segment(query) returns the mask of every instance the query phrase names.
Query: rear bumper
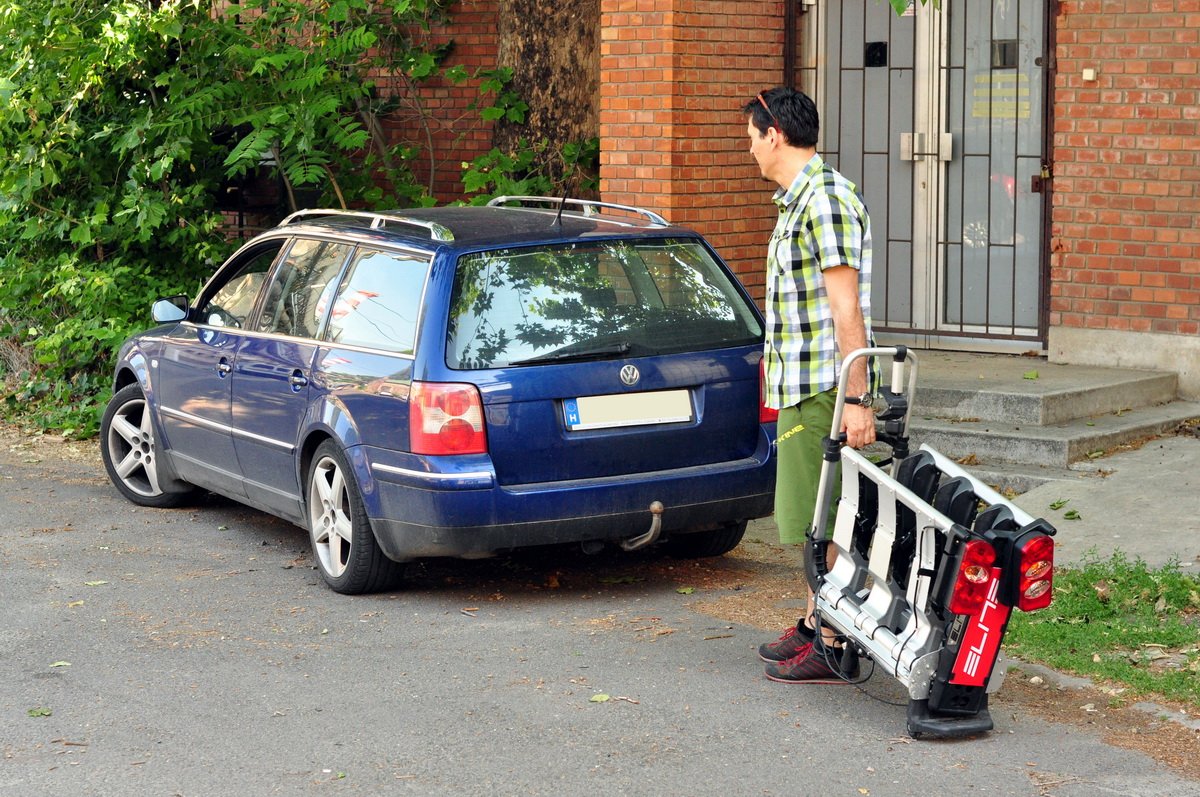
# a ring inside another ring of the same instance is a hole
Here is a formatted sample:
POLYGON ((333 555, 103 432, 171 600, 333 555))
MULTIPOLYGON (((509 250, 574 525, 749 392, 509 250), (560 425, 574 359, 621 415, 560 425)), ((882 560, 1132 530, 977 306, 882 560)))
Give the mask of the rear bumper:
MULTIPOLYGON (((372 519, 372 526, 382 549, 388 557, 398 561, 439 556, 466 558, 486 557, 501 551, 534 546, 598 540, 617 541, 644 534, 650 526, 651 514, 648 507, 642 511, 498 525, 445 527, 388 519, 372 519)), ((769 514, 773 503, 773 492, 725 501, 681 507, 667 507, 663 514, 664 534, 685 529, 697 529, 721 523, 751 519, 769 514)))
POLYGON ((646 533, 651 521, 650 505, 656 501, 663 503, 662 531, 666 535, 766 516, 773 510, 775 470, 772 443, 766 434, 754 456, 735 462, 605 478, 505 487, 497 484, 485 460, 457 462, 454 471, 432 473, 381 462, 377 451, 361 451, 354 465, 370 467, 369 487, 363 495, 376 537, 384 553, 396 561, 439 556, 475 558, 514 548, 594 540, 615 541, 646 533))

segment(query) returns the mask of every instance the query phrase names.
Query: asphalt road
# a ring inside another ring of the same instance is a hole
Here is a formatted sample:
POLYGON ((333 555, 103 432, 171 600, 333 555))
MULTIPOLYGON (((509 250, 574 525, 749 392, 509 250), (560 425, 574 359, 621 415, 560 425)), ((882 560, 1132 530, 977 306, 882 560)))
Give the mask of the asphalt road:
POLYGON ((0 452, 0 796, 13 797, 96 795, 439 794, 554 795, 1057 795, 1195 795, 1200 787, 1143 755, 1107 745, 1088 729, 1039 720, 1016 704, 994 711, 997 729, 983 738, 955 741, 912 741, 904 733, 903 692, 887 676, 877 675, 863 687, 787 686, 766 682, 754 652, 765 632, 705 615, 694 607, 700 594, 682 594, 666 559, 646 554, 627 560, 557 551, 485 562, 437 562, 419 569, 409 590, 352 599, 329 592, 312 568, 304 531, 217 498, 188 510, 145 510, 122 501, 91 459, 60 460, 8 444, 0 452))

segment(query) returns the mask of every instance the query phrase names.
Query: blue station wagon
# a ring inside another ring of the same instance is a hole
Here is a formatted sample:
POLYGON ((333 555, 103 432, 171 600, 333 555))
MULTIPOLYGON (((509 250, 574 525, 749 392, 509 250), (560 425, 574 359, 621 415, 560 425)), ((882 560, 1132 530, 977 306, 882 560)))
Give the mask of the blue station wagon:
POLYGON ((403 562, 425 557, 483 557, 526 546, 579 542, 591 551, 612 543, 629 550, 660 542, 681 557, 719 556, 739 544, 748 520, 770 514, 774 487, 774 417, 761 406, 762 318, 747 293, 701 236, 642 209, 571 199, 502 196, 486 207, 449 207, 370 213, 323 210, 300 211, 247 243, 220 268, 192 302, 180 296, 154 303, 155 328, 127 340, 119 354, 112 399, 102 419, 101 444, 105 467, 118 490, 137 505, 178 506, 206 489, 307 527, 321 576, 337 592, 358 593, 391 588, 403 562))

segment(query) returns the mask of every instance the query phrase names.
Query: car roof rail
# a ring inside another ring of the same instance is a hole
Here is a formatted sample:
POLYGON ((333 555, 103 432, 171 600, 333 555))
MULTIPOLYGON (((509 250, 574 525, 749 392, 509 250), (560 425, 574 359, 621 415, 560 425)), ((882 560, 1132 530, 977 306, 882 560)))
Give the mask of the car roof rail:
POLYGON ((398 214, 330 209, 307 209, 296 211, 284 218, 279 226, 286 226, 306 217, 344 217, 370 220, 370 229, 381 229, 387 224, 402 224, 419 227, 429 231, 431 239, 443 242, 449 242, 454 240, 453 234, 449 228, 435 222, 409 218, 398 214))
POLYGON ((490 207, 503 205, 509 202, 531 202, 546 203, 556 205, 566 205, 581 208, 585 216, 592 216, 597 215, 597 209, 614 209, 645 217, 653 226, 670 226, 670 222, 660 215, 644 208, 613 203, 564 197, 536 196, 513 195, 496 197, 486 204, 490 207))

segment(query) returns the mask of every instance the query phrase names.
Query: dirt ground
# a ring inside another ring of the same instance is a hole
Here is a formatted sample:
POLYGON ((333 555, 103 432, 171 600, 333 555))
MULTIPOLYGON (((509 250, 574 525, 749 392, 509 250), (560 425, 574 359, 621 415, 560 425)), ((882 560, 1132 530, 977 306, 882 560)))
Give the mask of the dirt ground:
MULTIPOLYGON (((797 550, 750 538, 729 554, 713 560, 681 561, 651 552, 606 559, 600 568, 596 558, 565 554, 548 564, 544 557, 515 555, 503 562, 428 562, 413 568, 411 578, 421 584, 478 584, 480 601, 503 600, 506 592, 534 590, 582 590, 597 585, 656 581, 676 584, 679 592, 698 595, 691 608, 727 622, 763 629, 765 639, 794 622, 804 607, 804 591, 797 550)), ((1045 677, 1016 663, 992 703, 992 712, 1028 713, 1054 723, 1065 723, 1097 733, 1106 743, 1140 752, 1190 778, 1200 780, 1200 731, 1165 716, 1182 712, 1194 720, 1197 711, 1156 701, 1161 711, 1147 711, 1126 698, 1115 696, 1102 685, 1068 686, 1053 676, 1045 677)), ((95 469, 97 477, 104 478, 96 441, 69 441, 53 435, 29 434, 10 426, 0 425, 0 459, 16 465, 29 464, 53 477, 58 466, 65 466, 58 476, 77 478, 80 466, 95 469)), ((672 632, 648 618, 640 632, 650 636, 672 632)), ((1038 783, 1041 794, 1052 795, 1055 782, 1038 783)))

